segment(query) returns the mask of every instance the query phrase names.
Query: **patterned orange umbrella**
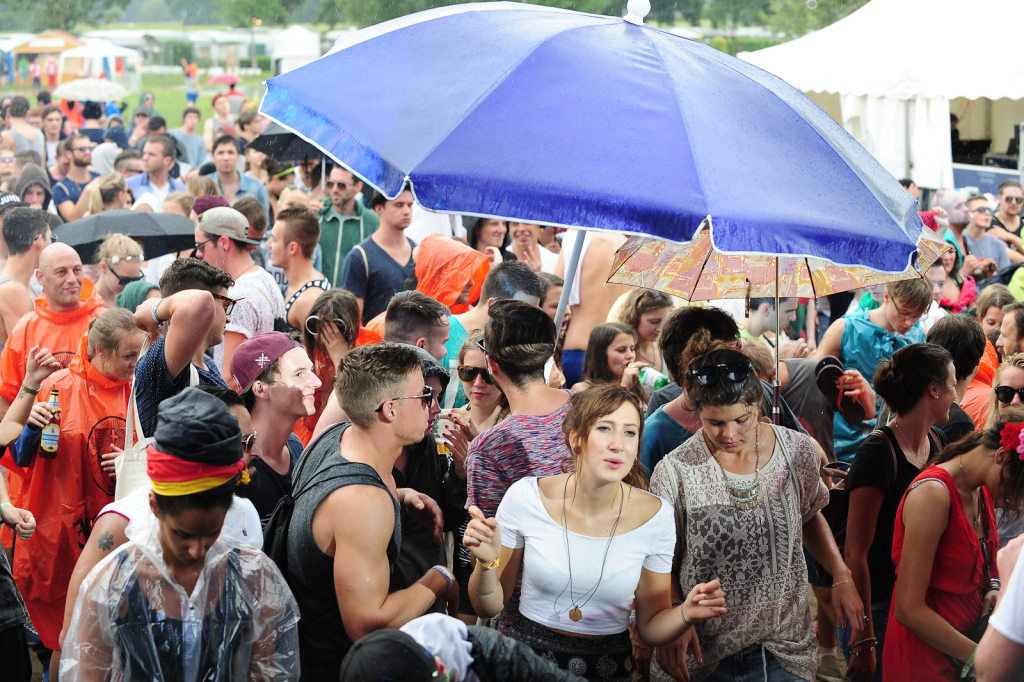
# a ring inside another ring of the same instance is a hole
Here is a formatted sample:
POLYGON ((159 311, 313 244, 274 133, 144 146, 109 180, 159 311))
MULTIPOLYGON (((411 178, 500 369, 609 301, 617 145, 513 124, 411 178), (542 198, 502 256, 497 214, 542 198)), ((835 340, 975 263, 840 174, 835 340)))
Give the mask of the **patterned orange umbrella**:
POLYGON ((644 236, 633 236, 617 251, 608 282, 658 290, 692 301, 734 298, 782 297, 817 298, 844 291, 923 276, 950 246, 929 229, 924 229, 918 242, 916 265, 910 265, 901 273, 885 273, 866 268, 839 266, 824 260, 791 256, 777 257, 772 255, 723 253, 714 248, 710 232, 705 226, 692 241, 683 243, 667 242, 644 236))

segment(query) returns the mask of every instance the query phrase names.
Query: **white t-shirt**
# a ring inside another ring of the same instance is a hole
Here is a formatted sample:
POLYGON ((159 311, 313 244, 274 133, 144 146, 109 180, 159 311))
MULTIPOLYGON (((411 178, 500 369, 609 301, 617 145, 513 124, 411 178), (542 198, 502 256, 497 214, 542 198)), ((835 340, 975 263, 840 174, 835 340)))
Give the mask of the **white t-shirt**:
MULTIPOLYGON (((272 275, 257 266, 253 271, 240 276, 229 290, 227 296, 238 301, 230 315, 231 322, 225 326, 225 332, 235 332, 240 334, 246 339, 273 331, 275 318, 285 318, 284 301, 276 281, 272 275)), ((214 347, 214 359, 224 376, 230 374, 230 368, 224 366, 224 343, 214 347)))
MULTIPOLYGON (((515 549, 524 547, 520 612, 527 618, 550 628, 587 635, 608 635, 627 630, 631 606, 644 567, 655 573, 670 573, 675 545, 675 525, 672 506, 662 499, 659 511, 643 525, 627 533, 616 535, 608 548, 608 538, 584 536, 567 531, 549 515, 541 499, 536 477, 526 477, 513 484, 507 491, 495 515, 501 529, 503 546, 515 549), (582 621, 573 622, 569 616, 574 600, 585 616, 582 621), (567 534, 572 560, 572 597, 570 595, 566 540, 567 534), (607 546, 608 550, 602 573, 602 561, 607 546)), ((633 494, 649 495, 636 489, 633 494)))
POLYGON ((1000 601, 1000 605, 990 619, 990 625, 1006 638, 1020 645, 1024 645, 1024 574, 1024 550, 1018 557, 1016 564, 1010 579, 1005 586, 1005 591, 1000 601))
MULTIPOLYGON (((258 549, 263 549, 263 535, 259 515, 251 501, 236 496, 225 517, 222 532, 227 534, 258 549)), ((141 514, 152 514, 149 504, 149 494, 153 490, 147 485, 135 490, 121 499, 106 505, 97 516, 97 518, 107 513, 115 513, 128 520, 129 524, 124 532, 130 540, 134 527, 131 520, 141 514)))

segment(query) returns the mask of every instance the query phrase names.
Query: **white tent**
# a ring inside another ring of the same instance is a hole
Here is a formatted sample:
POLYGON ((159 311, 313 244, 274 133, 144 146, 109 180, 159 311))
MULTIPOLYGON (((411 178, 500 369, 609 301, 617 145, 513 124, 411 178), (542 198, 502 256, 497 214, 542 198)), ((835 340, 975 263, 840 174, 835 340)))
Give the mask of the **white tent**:
POLYGON ((274 38, 272 51, 273 69, 275 75, 283 74, 309 63, 319 58, 322 54, 320 47, 320 35, 299 25, 293 25, 278 33, 274 38))
POLYGON ((141 78, 140 57, 138 51, 101 40, 94 40, 85 45, 62 52, 59 56, 58 79, 61 83, 84 77, 110 77, 116 70, 116 63, 119 59, 123 65, 122 85, 132 93, 141 89, 141 78))
MULTIPOLYGON (((918 185, 935 188, 953 186, 949 117, 951 100, 970 112, 969 100, 985 98, 993 101, 984 121, 969 122, 968 129, 960 128, 963 139, 979 137, 1001 125, 1001 139, 993 134, 995 150, 1005 145, 1015 123, 1024 120, 1023 103, 1006 101, 1024 99, 1024 61, 1020 56, 1020 46, 1013 40, 988 40, 976 50, 954 37, 958 25, 973 25, 976 17, 983 25, 1024 26, 1024 0, 872 0, 847 17, 823 29, 793 41, 750 53, 741 53, 739 57, 777 76, 806 93, 833 93, 839 97, 839 119, 846 129, 894 175, 912 177, 918 185)), ((834 107, 824 106, 835 117, 834 107)), ((812 96, 819 103, 829 99, 812 96)))

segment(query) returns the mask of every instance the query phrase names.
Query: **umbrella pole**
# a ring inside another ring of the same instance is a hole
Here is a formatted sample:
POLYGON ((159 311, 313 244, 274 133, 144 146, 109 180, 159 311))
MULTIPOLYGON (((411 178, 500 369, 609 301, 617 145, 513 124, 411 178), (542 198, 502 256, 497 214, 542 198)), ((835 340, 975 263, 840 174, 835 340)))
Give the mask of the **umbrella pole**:
POLYGON ((566 266, 564 284, 560 297, 555 319, 556 337, 556 343, 561 331, 562 323, 567 306, 570 291, 576 276, 578 265, 586 235, 586 230, 578 229, 573 248, 566 266))
POLYGON ((773 383, 773 415, 772 413, 773 424, 779 425, 781 417, 781 385, 779 380, 780 360, 781 343, 780 326, 780 298, 779 294, 780 278, 780 258, 776 255, 775 262, 775 299, 776 331, 775 348, 776 371, 773 383))
POLYGON ((322 156, 321 175, 321 192, 323 193, 325 190, 325 186, 326 178, 325 174, 326 168, 326 158, 322 156))

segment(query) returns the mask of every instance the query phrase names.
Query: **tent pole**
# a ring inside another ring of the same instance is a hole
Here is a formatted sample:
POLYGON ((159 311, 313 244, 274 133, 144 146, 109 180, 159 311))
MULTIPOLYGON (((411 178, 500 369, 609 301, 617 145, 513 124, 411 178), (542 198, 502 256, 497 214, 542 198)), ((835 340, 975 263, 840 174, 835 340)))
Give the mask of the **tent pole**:
POLYGON ((576 238, 573 248, 566 266, 564 285, 560 297, 555 319, 556 337, 556 343, 561 331, 562 323, 567 306, 570 290, 577 274, 578 264, 582 251, 586 234, 586 230, 578 229, 576 238))
POLYGON ((776 371, 773 383, 773 397, 772 420, 774 425, 779 425, 781 418, 781 385, 779 379, 781 342, 780 327, 780 297, 779 293, 780 283, 780 256, 775 256, 775 315, 776 319, 775 340, 775 351, 776 371))
POLYGON ((903 177, 912 178, 911 146, 910 131, 910 100, 904 100, 905 124, 905 173, 903 177))

